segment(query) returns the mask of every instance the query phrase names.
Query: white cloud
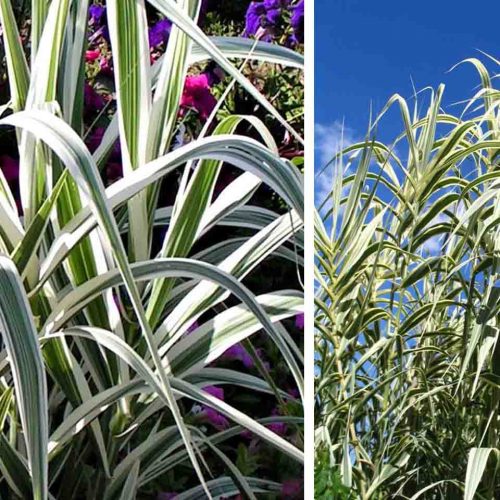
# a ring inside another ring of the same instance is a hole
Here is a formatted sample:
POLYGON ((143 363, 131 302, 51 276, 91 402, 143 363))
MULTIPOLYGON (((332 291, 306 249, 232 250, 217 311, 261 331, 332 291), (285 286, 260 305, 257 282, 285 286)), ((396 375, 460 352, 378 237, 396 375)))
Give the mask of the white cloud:
POLYGON ((318 168, 322 168, 327 162, 331 160, 341 147, 346 147, 354 142, 353 131, 341 122, 336 120, 330 124, 325 124, 317 123, 315 126, 315 149, 319 159, 319 163, 318 168))
POLYGON ((332 177, 334 166, 333 164, 324 169, 325 165, 330 161, 339 150, 352 144, 356 141, 353 131, 341 122, 337 120, 330 124, 325 124, 317 123, 315 126, 315 148, 316 164, 315 173, 319 175, 315 179, 315 198, 317 203, 322 202, 330 191, 332 186, 332 177))

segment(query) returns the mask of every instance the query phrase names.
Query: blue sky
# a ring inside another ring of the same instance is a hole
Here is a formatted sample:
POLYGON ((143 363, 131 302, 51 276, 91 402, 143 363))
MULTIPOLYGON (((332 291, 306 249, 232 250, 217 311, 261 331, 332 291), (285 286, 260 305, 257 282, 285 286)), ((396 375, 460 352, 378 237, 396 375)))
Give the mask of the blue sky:
MULTIPOLYGON (((444 103, 448 105, 472 96, 480 79, 472 66, 464 65, 447 74, 453 65, 468 57, 485 58, 476 49, 483 50, 496 58, 500 58, 500 36, 497 31, 500 17, 500 1, 488 0, 474 3, 442 0, 405 2, 392 0, 373 1, 367 0, 315 0, 315 81, 316 169, 335 147, 343 122, 346 128, 346 140, 362 139, 367 127, 371 104, 375 112, 380 111, 390 96, 396 92, 408 99, 413 94, 412 79, 417 90, 442 83, 446 85, 444 103)), ((394 112, 383 121, 378 133, 380 139, 390 141, 400 129, 399 114, 394 112)))

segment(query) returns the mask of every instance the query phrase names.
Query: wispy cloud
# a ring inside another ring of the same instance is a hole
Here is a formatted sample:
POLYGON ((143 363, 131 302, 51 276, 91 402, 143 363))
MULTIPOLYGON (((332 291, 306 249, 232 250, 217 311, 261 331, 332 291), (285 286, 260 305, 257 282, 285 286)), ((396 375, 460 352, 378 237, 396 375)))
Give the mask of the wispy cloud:
POLYGON ((315 170, 317 174, 322 173, 315 178, 315 199, 317 204, 322 202, 331 190, 332 184, 333 164, 324 169, 327 164, 341 148, 347 147, 356 141, 353 130, 343 124, 342 122, 336 120, 329 124, 316 123, 315 128, 315 153, 316 165, 315 170))
POLYGON ((342 122, 336 120, 330 124, 325 124, 317 123, 315 126, 315 148, 319 162, 317 169, 324 167, 333 157, 338 152, 341 147, 345 147, 355 142, 354 133, 349 127, 345 126, 342 122))

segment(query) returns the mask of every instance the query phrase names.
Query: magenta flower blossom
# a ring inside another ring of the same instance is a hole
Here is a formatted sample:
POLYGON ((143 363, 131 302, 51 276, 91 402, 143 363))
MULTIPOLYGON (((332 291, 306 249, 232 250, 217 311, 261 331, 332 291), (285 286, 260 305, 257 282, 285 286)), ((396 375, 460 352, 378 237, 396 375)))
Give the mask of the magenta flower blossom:
POLYGON ((295 324, 296 328, 304 330, 304 313, 301 313, 295 316, 295 324))
POLYGON ((282 485, 281 493, 283 498, 292 499, 297 499, 302 498, 303 492, 303 481, 299 479, 286 480, 282 485))
POLYGON ((199 75, 191 75, 186 78, 185 84, 181 101, 181 106, 185 108, 192 108, 196 110, 202 119, 207 119, 214 108, 217 102, 214 96, 211 94, 209 82, 208 78, 206 74, 201 74, 199 75))
POLYGON ((99 49, 95 49, 97 50, 87 50, 85 54, 85 60, 88 62, 92 62, 96 60, 100 57, 100 53, 101 54, 99 49))
POLYGON ((19 177, 19 160, 15 159, 8 155, 0 155, 0 166, 6 180, 9 184, 17 182, 19 177))
POLYGON ((112 58, 105 55, 101 55, 98 62, 99 62, 99 70, 102 76, 103 75, 107 75, 111 77, 113 76, 113 72, 111 62, 112 62, 112 58))
POLYGON ((18 159, 13 158, 8 155, 0 155, 0 167, 6 180, 11 188, 18 211, 18 213, 22 216, 23 210, 20 199, 19 190, 19 163, 18 159))
POLYGON ((156 47, 162 43, 167 44, 170 34, 172 26, 171 21, 165 18, 160 20, 153 25, 149 30, 149 43, 150 47, 156 47))
POLYGON ((293 41, 296 43, 304 43, 304 0, 300 0, 292 7, 291 24, 293 31, 293 41))

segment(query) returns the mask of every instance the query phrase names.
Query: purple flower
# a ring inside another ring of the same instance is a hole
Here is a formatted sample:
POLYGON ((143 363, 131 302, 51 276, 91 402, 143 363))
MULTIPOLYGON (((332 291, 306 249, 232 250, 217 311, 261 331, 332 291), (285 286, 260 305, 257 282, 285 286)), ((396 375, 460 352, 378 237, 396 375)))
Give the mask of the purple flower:
POLYGON ((210 0, 202 0, 201 3, 199 16, 198 20, 198 24, 203 24, 205 20, 206 16, 206 15, 209 11, 213 10, 213 3, 219 3, 217 2, 213 2, 210 0))
POLYGON ((99 26, 103 23, 104 19, 103 20, 105 13, 106 10, 104 6, 97 4, 92 4, 89 8, 89 18, 93 25, 99 26))
POLYGON ((266 9, 266 21, 272 25, 276 25, 279 21, 281 17, 283 7, 286 7, 285 2, 278 0, 264 0, 264 5, 266 9))
MULTIPOLYGON (((202 409, 201 415, 212 424, 215 428, 219 430, 223 430, 229 427, 229 421, 220 413, 214 409, 206 405, 202 405, 203 411, 202 409)), ((207 386, 202 389, 207 393, 224 402, 224 391, 222 388, 214 386, 207 386)))
POLYGON ((256 351, 256 353, 258 357, 262 363, 265 369, 269 372, 270 370, 270 364, 269 362, 264 360, 264 352, 262 348, 258 348, 256 351))
POLYGON ((304 43, 304 0, 299 0, 299 2, 292 7, 291 24, 293 31, 293 38, 296 43, 304 43))
POLYGON ((207 386, 203 388, 204 391, 218 399, 224 401, 224 391, 222 388, 214 386, 207 386))
POLYGON ((276 422, 268 424, 267 423, 266 427, 273 432, 278 435, 281 436, 285 435, 287 431, 287 425, 283 422, 276 422))
POLYGON ((123 177, 123 167, 121 163, 116 161, 112 161, 107 164, 106 169, 106 175, 108 183, 112 183, 119 179, 123 177))
POLYGON ((245 20, 245 36, 255 35, 261 26, 262 17, 266 14, 266 9, 264 3, 252 1, 249 5, 246 13, 245 20))
POLYGON ((152 26, 149 30, 149 43, 150 47, 156 47, 162 43, 167 44, 170 34, 172 26, 171 21, 165 18, 160 20, 152 26))
POLYGON ((240 433, 240 434, 243 438, 248 439, 252 439, 253 435, 253 433, 249 430, 245 430, 240 433))
POLYGON ((157 500, 172 500, 178 497, 177 493, 173 492, 162 492, 157 494, 157 500))
POLYGON ((218 412, 212 408, 208 407, 204 407, 204 409, 202 413, 205 418, 218 430, 223 430, 228 428, 230 424, 226 417, 218 412))
POLYGON ((102 37, 109 43, 110 43, 110 38, 109 29, 107 25, 105 25, 99 30, 102 37))
POLYGON ((294 499, 302 498, 303 486, 303 481, 299 479, 286 480, 282 485, 281 493, 283 498, 287 498, 294 499))
POLYGON ((93 132, 93 133, 88 136, 86 140, 86 144, 90 152, 93 153, 96 151, 102 141, 104 135, 105 129, 102 127, 96 127, 93 132))
POLYGON ((22 205, 20 200, 19 189, 19 160, 12 157, 8 155, 0 155, 0 167, 7 182, 12 190, 18 211, 19 214, 22 215, 23 211, 22 205))
POLYGON ((224 352, 222 356, 226 359, 231 360, 236 360, 241 361, 246 368, 251 368, 254 366, 254 362, 252 358, 248 353, 244 347, 239 343, 232 346, 224 352))
POLYGON ((199 326, 198 322, 196 321, 189 326, 186 333, 189 334, 196 330, 199 326))
POLYGON ((301 313, 295 316, 295 324, 296 328, 304 330, 304 313, 301 313))
MULTIPOLYGON (((287 430, 287 425, 283 422, 281 422, 277 421, 279 422, 274 422, 266 425, 267 428, 279 435, 283 435, 286 434, 287 430)), ((272 411, 272 415, 276 416, 280 415, 280 413, 279 408, 274 408, 272 411)))
POLYGON ((19 161, 7 155, 0 155, 0 166, 3 173, 8 183, 16 182, 19 177, 19 161))
POLYGON ((104 106, 105 102, 102 96, 96 92, 92 86, 86 82, 84 89, 84 96, 85 110, 93 112, 93 111, 97 111, 101 110, 104 106))
POLYGON ((290 0, 263 0, 263 2, 267 10, 278 9, 286 8, 290 2, 290 0))
POLYGON ((224 71, 217 65, 213 61, 207 65, 203 73, 205 75, 206 75, 208 86, 211 87, 221 82, 224 77, 224 71))
POLYGON ((265 0, 262 2, 251 2, 247 10, 245 18, 245 29, 244 36, 256 36, 260 37, 265 41, 271 41, 273 37, 273 31, 279 23, 285 10, 289 8, 289 0, 265 0), (258 33, 262 30, 264 32, 258 33))

